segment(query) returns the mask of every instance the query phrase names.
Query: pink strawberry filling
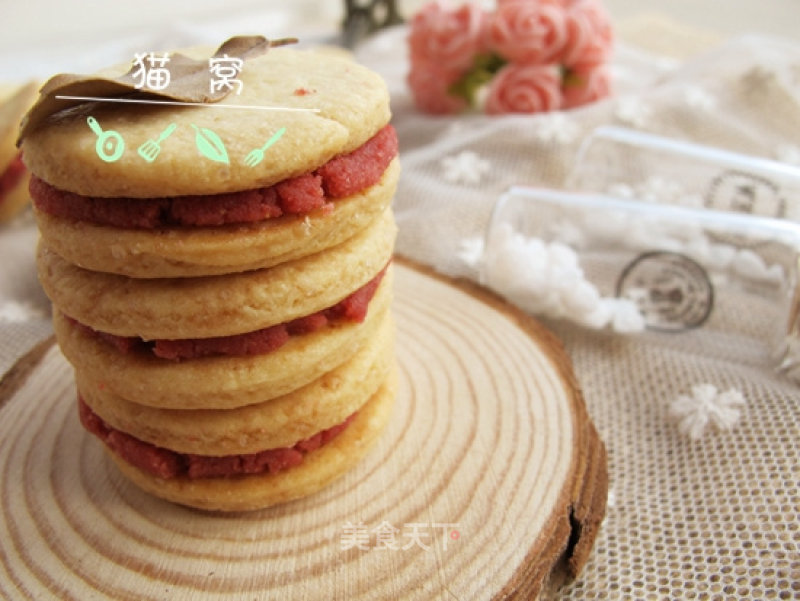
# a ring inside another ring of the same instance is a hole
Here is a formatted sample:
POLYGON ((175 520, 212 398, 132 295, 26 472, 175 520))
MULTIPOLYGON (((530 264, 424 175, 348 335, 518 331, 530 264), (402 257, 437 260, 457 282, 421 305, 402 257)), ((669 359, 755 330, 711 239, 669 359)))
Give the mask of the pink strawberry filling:
POLYGON ((176 361, 201 357, 225 355, 230 356, 258 355, 268 353, 278 349, 292 337, 314 332, 332 323, 344 321, 363 322, 367 314, 369 304, 386 272, 387 265, 376 277, 335 305, 311 315, 252 332, 237 335, 198 339, 161 339, 147 342, 137 337, 124 337, 94 330, 74 320, 71 322, 111 344, 124 353, 139 351, 148 351, 161 358, 176 361))
POLYGON ((275 448, 251 454, 220 456, 210 456, 180 453, 145 442, 111 427, 92 411, 79 395, 78 402, 80 420, 85 429, 96 436, 112 451, 128 463, 156 477, 167 479, 181 477, 192 479, 230 477, 268 473, 273 474, 301 464, 306 454, 318 449, 334 439, 349 425, 356 414, 351 415, 342 423, 322 431, 289 447, 275 448))
POLYGON ((180 226, 210 227, 231 224, 251 223, 287 215, 302 215, 318 209, 333 209, 331 201, 358 193, 377 183, 398 151, 398 142, 395 130, 391 125, 387 125, 363 145, 350 153, 336 157, 313 172, 286 180, 269 187, 230 193, 157 198, 104 198, 83 196, 55 188, 38 177, 32 176, 30 184, 30 194, 37 209, 57 217, 115 227, 147 229, 180 226))

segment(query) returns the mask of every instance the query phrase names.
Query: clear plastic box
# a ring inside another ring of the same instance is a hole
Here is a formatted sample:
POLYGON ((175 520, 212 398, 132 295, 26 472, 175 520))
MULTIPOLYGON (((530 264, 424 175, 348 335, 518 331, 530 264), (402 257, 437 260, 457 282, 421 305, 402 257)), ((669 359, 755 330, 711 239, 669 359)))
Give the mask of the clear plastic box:
POLYGON ((586 140, 579 151, 575 165, 567 179, 566 187, 572 190, 605 194, 613 197, 723 211, 732 211, 800 222, 800 168, 787 164, 715 148, 653 135, 625 128, 608 126, 596 129, 586 140))
POLYGON ((763 339, 780 368, 796 379, 800 373, 800 353, 798 311, 798 259, 800 255, 800 225, 786 220, 554 190, 518 187, 510 189, 496 204, 485 240, 479 275, 482 282, 533 314, 570 320, 585 327, 628 333, 656 331, 672 335, 706 329, 763 339))

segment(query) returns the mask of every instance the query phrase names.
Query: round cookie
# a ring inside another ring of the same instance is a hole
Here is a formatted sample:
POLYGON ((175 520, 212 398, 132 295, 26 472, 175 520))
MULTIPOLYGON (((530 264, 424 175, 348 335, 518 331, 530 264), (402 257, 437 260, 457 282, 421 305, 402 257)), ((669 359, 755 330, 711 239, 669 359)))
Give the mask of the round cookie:
POLYGON ((180 453, 218 456, 256 453, 264 449, 289 447, 320 432, 341 423, 372 397, 385 379, 394 363, 394 340, 392 319, 382 320, 378 330, 351 359, 307 385, 279 398, 235 409, 221 410, 171 410, 154 408, 129 402, 105 389, 101 390, 89 383, 84 382, 79 370, 76 375, 78 391, 85 403, 108 425, 145 442, 180 453))
POLYGON ((58 312, 54 314, 53 324, 57 339, 63 353, 85 382, 93 382, 95 387, 105 388, 124 399, 138 404, 169 409, 228 409, 261 402, 284 395, 305 385, 345 362, 369 339, 373 337, 389 314, 391 302, 392 271, 390 267, 369 306, 369 310, 363 323, 342 322, 308 334, 291 338, 280 348, 264 355, 223 357, 208 357, 175 362, 140 353, 122 354, 108 344, 71 323, 58 312))
POLYGON ((394 159, 378 184, 358 194, 335 201, 333 211, 318 210, 304 217, 286 216, 253 224, 224 226, 209 228, 175 228, 155 231, 117 228, 66 219, 36 211, 36 217, 43 240, 47 247, 68 261, 85 269, 141 278, 191 277, 224 274, 269 267, 316 253, 346 241, 378 219, 391 204, 399 176, 399 161, 394 159))
POLYGON ((25 113, 32 103, 36 95, 38 87, 36 82, 32 81, 20 86, 14 85, 5 85, 0 88, 0 173, 20 153, 15 144, 18 133, 19 123, 25 113))
POLYGON ((57 188, 88 196, 145 198, 240 191, 267 186, 311 171, 338 155, 349 152, 366 142, 390 120, 389 95, 382 77, 349 59, 290 48, 274 48, 261 56, 247 60, 238 78, 242 82, 241 93, 232 92, 217 104, 204 106, 175 106, 161 107, 137 104, 93 103, 53 116, 24 138, 22 144, 26 166, 39 177, 57 188), (123 138, 125 149, 117 161, 105 162, 95 149, 99 136, 86 124, 91 115, 103 131, 116 131, 123 138), (160 145, 161 150, 156 160, 148 163, 136 150, 175 124, 175 130, 160 145), (210 130, 224 146, 228 161, 212 161, 201 153, 202 138, 208 139, 210 130), (253 167, 246 164, 246 156, 263 145, 283 127, 286 132, 265 152, 262 161, 253 167), (273 111, 250 108, 220 108, 220 105, 244 107, 270 107, 273 111))
POLYGON ((189 479, 184 477, 167 479, 158 478, 135 467, 109 451, 111 457, 125 476, 142 489, 158 497, 177 503, 201 509, 220 511, 241 511, 258 509, 310 495, 318 491, 353 467, 377 439, 390 419, 397 389, 397 375, 394 369, 379 390, 359 411, 355 418, 342 433, 322 447, 308 454, 300 465, 275 474, 256 475, 230 478, 189 479))
POLYGON ((137 279, 85 270, 71 264, 41 244, 37 259, 39 278, 46 293, 56 307, 70 317, 98 331, 121 336, 137 336, 147 340, 201 338, 231 335, 250 332, 312 314, 335 304, 376 276, 391 259, 397 228, 389 209, 378 221, 342 244, 308 257, 260 270, 227 275, 178 279, 137 279))
MULTIPOLYGON (((7 168, 18 159, 19 151, 15 145, 20 119, 33 101, 37 91, 38 86, 36 82, 29 82, 21 86, 1 86, 0 91, 0 145, 0 176, 2 176, 7 168)), ((3 194, 0 185, 0 223, 5 223, 20 213, 29 201, 28 185, 31 175, 25 171, 18 179, 14 178, 11 188, 3 194)))

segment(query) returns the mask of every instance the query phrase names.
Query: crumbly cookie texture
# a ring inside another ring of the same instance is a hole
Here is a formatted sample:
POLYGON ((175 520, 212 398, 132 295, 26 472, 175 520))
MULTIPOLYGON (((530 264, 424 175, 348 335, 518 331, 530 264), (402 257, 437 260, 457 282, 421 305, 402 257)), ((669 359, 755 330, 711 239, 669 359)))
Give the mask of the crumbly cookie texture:
POLYGON ((337 155, 355 150, 390 121, 389 95, 382 77, 349 59, 288 48, 274 48, 262 56, 247 60, 239 77, 243 84, 241 94, 231 93, 218 104, 230 106, 266 106, 284 110, 222 108, 211 106, 159 107, 144 105, 97 103, 52 117, 23 140, 22 148, 27 167, 40 178, 58 188, 86 196, 147 198, 195 194, 212 194, 264 187, 313 170, 337 155), (125 150, 117 161, 104 162, 95 150, 98 137, 86 123, 91 115, 103 131, 117 131, 124 140, 125 150), (199 152, 195 136, 204 128, 215 133, 225 146, 229 163, 211 161, 199 152), (174 132, 163 142, 157 159, 149 163, 138 154, 137 148, 155 138, 174 123, 174 132), (246 164, 246 155, 259 148, 284 127, 285 132, 255 167, 246 164))
POLYGON ((178 362, 174 362, 139 353, 122 354, 103 341, 72 324, 57 311, 54 316, 54 329, 61 349, 68 361, 95 387, 108 390, 126 400, 142 405, 171 409, 231 409, 276 398, 304 386, 350 359, 379 329, 390 310, 392 277, 390 268, 369 305, 369 310, 363 323, 345 322, 291 339, 278 349, 265 355, 208 357, 178 362))
MULTIPOLYGON (((21 86, 8 84, 0 84, 0 178, 5 170, 17 160, 19 151, 15 145, 20 119, 34 100, 38 86, 37 82, 29 82, 21 86)), ((9 221, 20 213, 30 200, 28 189, 30 174, 25 171, 12 187, 4 192, 0 185, 0 223, 4 223, 9 221)))
POLYGON ((392 257, 396 228, 391 211, 387 211, 378 221, 343 243, 321 253, 261 270, 202 278, 164 279, 135 279, 81 269, 63 259, 44 245, 40 245, 37 261, 40 282, 54 305, 68 316, 98 331, 121 336, 137 336, 146 340, 200 338, 231 335, 250 332, 312 314, 335 304, 368 282, 382 270, 392 257))
POLYGON ((79 391, 85 403, 108 425, 145 442, 180 453, 220 456, 256 453, 267 449, 289 447, 343 421, 374 395, 388 375, 394 362, 392 317, 388 316, 381 323, 376 333, 346 362, 301 388, 281 397, 235 409, 225 410, 202 409, 192 410, 171 410, 154 408, 127 401, 105 389, 98 388, 78 374, 77 381, 79 391))
POLYGON ((308 454, 301 465, 275 474, 257 475, 232 478, 209 478, 201 479, 175 478, 166 480, 148 474, 126 462, 110 452, 111 456, 122 472, 139 487, 158 497, 177 503, 201 509, 220 511, 241 511, 259 509, 306 496, 318 491, 335 480, 356 464, 377 439, 388 423, 391 415, 397 388, 397 373, 394 369, 376 394, 360 409, 355 418, 343 432, 324 446, 308 454))
POLYGON ((36 97, 38 86, 37 82, 29 82, 21 86, 6 84, 0 85, 0 174, 18 153, 15 143, 19 127, 19 122, 36 97))
POLYGON ((49 248, 71 263, 89 270, 123 275, 136 278, 192 277, 230 273, 269 267, 308 256, 342 243, 377 220, 388 208, 394 195, 400 171, 399 161, 394 159, 378 184, 350 197, 336 200, 333 211, 319 210, 305 216, 286 216, 254 224, 199 228, 179 228, 155 231, 113 228, 61 218, 35 211, 42 237, 49 248))

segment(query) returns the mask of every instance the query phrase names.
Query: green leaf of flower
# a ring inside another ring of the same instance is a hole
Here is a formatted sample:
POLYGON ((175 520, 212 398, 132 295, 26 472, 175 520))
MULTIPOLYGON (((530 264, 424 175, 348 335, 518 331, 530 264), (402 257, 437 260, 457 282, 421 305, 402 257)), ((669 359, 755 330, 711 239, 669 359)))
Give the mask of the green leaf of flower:
POLYGON ((192 127, 196 130, 195 142, 198 149, 203 155, 213 161, 229 164, 229 158, 223 142, 217 134, 208 128, 200 128, 192 123, 192 127))
POLYGON ((564 87, 581 87, 586 83, 585 78, 573 70, 563 65, 560 69, 563 83, 564 87))
POLYGON ((494 76, 508 61, 496 53, 476 54, 471 68, 459 79, 449 87, 448 92, 452 95, 465 99, 470 106, 474 106, 476 94, 480 88, 489 83, 494 76))

